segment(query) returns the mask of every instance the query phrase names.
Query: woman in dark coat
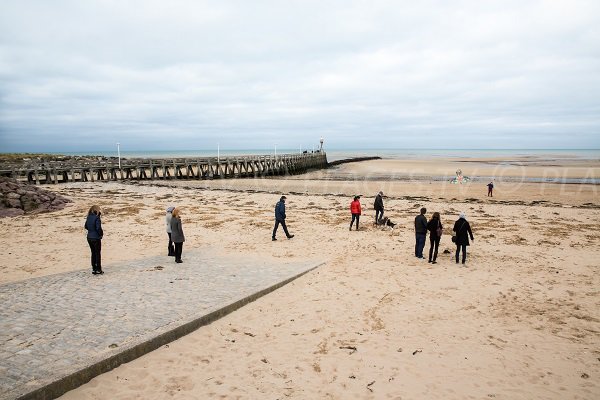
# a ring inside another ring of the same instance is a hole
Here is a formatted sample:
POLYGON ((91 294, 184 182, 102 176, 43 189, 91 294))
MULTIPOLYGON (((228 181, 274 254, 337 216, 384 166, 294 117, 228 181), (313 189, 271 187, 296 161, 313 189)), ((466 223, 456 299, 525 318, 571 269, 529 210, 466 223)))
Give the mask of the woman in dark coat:
POLYGON ((103 230, 101 224, 101 212, 99 206, 94 205, 89 209, 84 228, 88 231, 87 235, 87 239, 91 252, 91 258, 92 272, 94 275, 103 274, 101 263, 101 241, 103 237, 103 230))
POLYGON ((457 247, 456 251, 455 258, 457 265, 459 262, 459 254, 462 247, 462 264, 465 265, 467 253, 465 248, 470 245, 469 240, 469 235, 471 240, 474 240, 470 225, 466 218, 465 214, 461 213, 458 220, 454 223, 453 231, 456 232, 456 243, 455 241, 457 247))
POLYGON ((182 263, 182 259, 181 259, 183 243, 185 242, 185 239, 182 227, 179 208, 175 208, 172 212, 171 225, 171 238, 174 243, 175 247, 175 259, 176 263, 182 263))
POLYGON ((429 238, 430 238, 429 263, 436 264, 436 260, 438 253, 438 249, 443 228, 440 218, 440 213, 436 212, 432 215, 432 219, 427 223, 427 229, 430 233, 429 238))

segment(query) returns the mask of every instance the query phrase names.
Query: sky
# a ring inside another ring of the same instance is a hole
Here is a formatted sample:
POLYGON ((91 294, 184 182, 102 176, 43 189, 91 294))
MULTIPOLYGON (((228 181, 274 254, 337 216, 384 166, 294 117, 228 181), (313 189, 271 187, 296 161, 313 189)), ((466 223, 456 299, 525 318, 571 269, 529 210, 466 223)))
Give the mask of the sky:
POLYGON ((377 1, 291 1, 172 0, 168 1, 64 1, 0 0, 0 152, 98 151, 113 148, 118 141, 122 149, 145 150, 225 149, 310 148, 323 136, 326 147, 338 149, 441 148, 491 148, 579 149, 600 148, 600 1, 561 0, 543 1, 377 1))

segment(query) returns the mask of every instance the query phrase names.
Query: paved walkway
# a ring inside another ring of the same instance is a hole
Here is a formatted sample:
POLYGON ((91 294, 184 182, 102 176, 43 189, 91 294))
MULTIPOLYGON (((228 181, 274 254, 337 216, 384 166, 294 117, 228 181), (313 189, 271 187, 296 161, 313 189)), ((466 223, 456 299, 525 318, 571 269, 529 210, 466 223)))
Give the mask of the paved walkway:
POLYGON ((71 272, 0 285, 0 399, 35 398, 44 399, 53 398, 84 383, 95 376, 138 357, 217 319, 317 266, 315 262, 252 263, 241 259, 216 258, 198 250, 184 252, 184 264, 175 264, 172 257, 156 257, 123 264, 105 266, 105 275, 93 276, 90 270, 71 272))

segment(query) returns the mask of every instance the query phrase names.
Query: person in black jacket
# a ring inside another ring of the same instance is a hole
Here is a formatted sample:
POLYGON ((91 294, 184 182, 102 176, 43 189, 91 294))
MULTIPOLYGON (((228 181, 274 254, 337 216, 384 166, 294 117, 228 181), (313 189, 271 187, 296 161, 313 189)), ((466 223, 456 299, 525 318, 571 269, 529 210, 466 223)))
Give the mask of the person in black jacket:
POLYGON ((426 208, 421 208, 420 213, 415 219, 415 235, 416 239, 415 250, 415 256, 424 260, 423 251, 425 245, 427 230, 427 220, 425 216, 426 208))
POLYGON ((294 238, 294 235, 289 234, 285 221, 286 218, 285 205, 286 196, 281 196, 280 201, 276 204, 275 211, 275 225, 272 234, 272 241, 276 241, 276 235, 280 223, 288 239, 294 238))
POLYGON ((84 228, 88 231, 87 235, 87 239, 91 252, 91 256, 92 274, 96 275, 99 274, 103 274, 101 263, 101 241, 103 237, 103 230, 101 224, 101 218, 100 220, 101 212, 99 206, 94 205, 89 209, 84 228))
POLYGON ((374 202, 374 208, 376 212, 375 215, 375 224, 377 224, 380 219, 383 218, 384 211, 383 198, 383 193, 381 190, 377 195, 374 202))
POLYGON ((429 263, 436 264, 436 260, 438 253, 438 249, 443 229, 441 221, 439 212, 435 212, 432 217, 432 218, 427 224, 427 229, 430 233, 430 238, 429 263))
POLYGON ((466 248, 470 245, 469 240, 469 235, 471 240, 474 240, 473 234, 469 223, 466 219, 465 213, 461 213, 458 220, 454 223, 453 231, 456 232, 456 243, 455 241, 457 247, 456 251, 455 258, 457 265, 459 262, 459 254, 462 247, 462 264, 465 265, 467 253, 466 248))

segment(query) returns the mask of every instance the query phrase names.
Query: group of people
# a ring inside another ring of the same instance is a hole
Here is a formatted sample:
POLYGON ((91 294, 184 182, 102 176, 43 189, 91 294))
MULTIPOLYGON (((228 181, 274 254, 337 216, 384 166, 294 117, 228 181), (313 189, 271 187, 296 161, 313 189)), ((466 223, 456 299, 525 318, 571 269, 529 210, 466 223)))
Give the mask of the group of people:
MULTIPOLYGON (((443 227, 439 212, 434 212, 431 219, 428 222, 425 215, 427 211, 426 208, 421 208, 420 213, 415 219, 415 235, 416 239, 415 250, 415 255, 417 258, 424 259, 423 252, 425 245, 427 233, 429 232, 430 244, 428 262, 436 265, 439 245, 443 231, 443 227)), ((467 251, 466 247, 470 245, 469 238, 474 241, 473 233, 464 213, 461 213, 457 221, 454 222, 452 240, 456 245, 455 260, 458 265, 461 251, 462 251, 462 264, 466 264, 467 251)))
MULTIPOLYGON (((428 263, 436 264, 440 240, 443 233, 443 227, 439 212, 434 212, 430 221, 428 221, 425 215, 427 211, 426 208, 421 208, 420 213, 415 219, 415 235, 416 239, 415 250, 415 255, 417 258, 424 259, 423 252, 425 246, 427 234, 429 231, 430 244, 428 263)), ((462 264, 466 264, 466 247, 470 245, 469 239, 474 240, 473 233, 464 213, 461 213, 453 228, 453 241, 457 246, 455 255, 456 263, 459 263, 459 258, 462 250, 462 264)), ((361 195, 355 195, 350 205, 351 219, 349 230, 351 230, 356 221, 356 230, 359 230, 359 222, 362 211, 360 200, 361 195)), ((384 194, 381 190, 376 196, 374 201, 375 217, 375 225, 383 220, 384 210, 383 198, 384 194)))
MULTIPOLYGON (((421 208, 420 213, 415 219, 415 234, 416 238, 415 253, 416 258, 424 259, 423 252, 428 231, 430 240, 429 263, 435 264, 437 258, 439 245, 443 230, 439 212, 433 213, 431 220, 427 221, 425 208, 421 208)), ((93 205, 89 210, 84 227, 88 231, 87 239, 91 252, 91 259, 92 271, 94 275, 103 274, 101 263, 101 243, 103 236, 101 220, 101 211, 98 205, 93 205)), ((182 225, 180 208, 169 206, 166 211, 165 221, 168 238, 168 256, 174 256, 176 263, 182 263, 182 251, 185 240, 182 225)), ((466 263, 466 247, 470 244, 469 239, 474 240, 471 228, 464 214, 460 214, 459 218, 455 223, 453 229, 453 241, 456 245, 455 260, 459 264, 459 255, 462 250, 462 264, 466 263)), ((272 233, 272 241, 277 241, 276 235, 280 225, 287 238, 291 239, 295 236, 290 234, 285 221, 286 217, 285 204, 286 196, 281 196, 275 207, 275 223, 272 233)), ((355 225, 358 231, 362 209, 360 201, 360 195, 356 195, 350 205, 350 209, 352 217, 349 230, 355 225)), ((383 220, 384 209, 383 198, 384 194, 381 190, 376 196, 374 203, 375 215, 375 224, 383 220)), ((387 224, 393 226, 396 224, 387 224)))
POLYGON ((167 208, 165 220, 166 224, 166 231, 168 235, 168 256, 174 256, 176 263, 182 263, 182 255, 183 243, 185 242, 185 238, 182 227, 181 218, 181 209, 171 206, 167 208))
MULTIPOLYGON (((91 258, 92 274, 97 275, 103 274, 101 263, 101 245, 103 236, 103 232, 101 218, 101 210, 99 206, 93 205, 89 210, 84 227, 87 231, 87 239, 91 252, 91 258)), ((166 229, 168 236, 168 256, 174 256, 176 263, 182 263, 182 250, 185 239, 182 227, 180 209, 175 207, 169 206, 166 211, 166 229)))
MULTIPOLYGON (((356 221, 356 230, 359 230, 359 225, 360 217, 362 214, 362 207, 360 201, 361 195, 356 195, 350 205, 350 209, 352 217, 349 229, 351 231, 355 221, 356 221)), ((381 190, 376 196, 374 204, 374 208, 376 212, 375 217, 375 222, 376 224, 383 219, 384 210, 383 199, 384 194, 381 190)))

